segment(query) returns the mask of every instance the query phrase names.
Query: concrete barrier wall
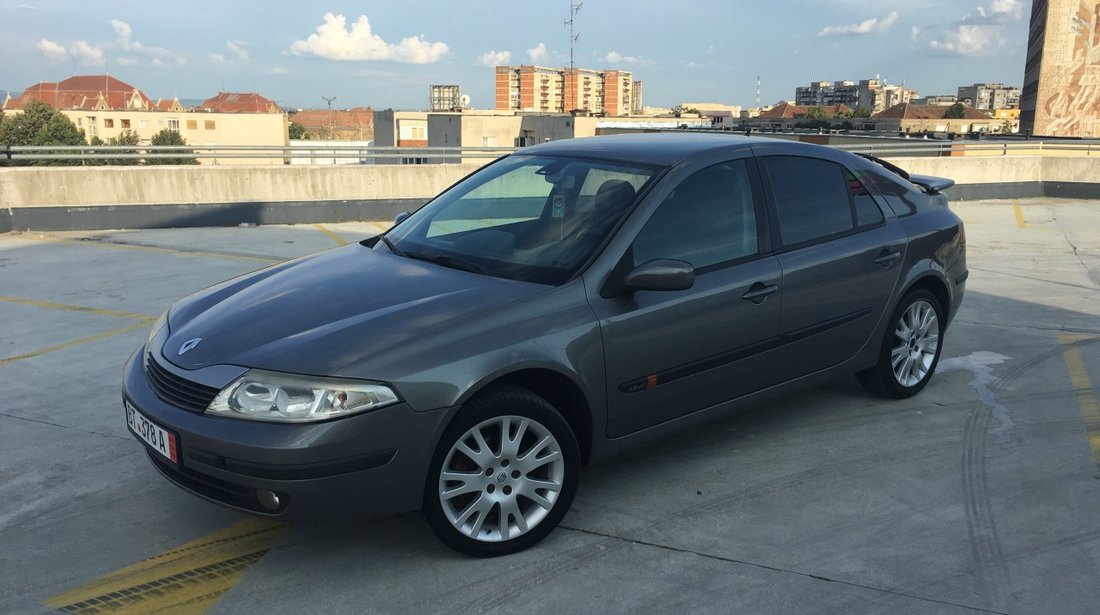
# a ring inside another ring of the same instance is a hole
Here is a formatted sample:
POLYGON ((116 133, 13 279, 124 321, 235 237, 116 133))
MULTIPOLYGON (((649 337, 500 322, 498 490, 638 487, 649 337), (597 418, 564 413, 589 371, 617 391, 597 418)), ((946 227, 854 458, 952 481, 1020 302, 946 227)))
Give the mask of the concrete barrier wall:
POLYGON ((333 166, 257 166, 253 167, 211 166, 111 167, 28 167, 0 169, 0 208, 118 205, 193 204, 361 200, 427 199, 476 169, 478 165, 337 165, 333 166))
MULTIPOLYGON (((242 223, 296 223, 391 219, 396 212, 416 209, 434 195, 478 168, 480 164, 452 165, 377 165, 216 167, 211 166, 24 168, 0 168, 0 233, 11 229, 56 230, 232 225, 242 223)), ((897 158, 890 160, 912 173, 954 178, 958 185, 947 193, 954 200, 1048 196, 1100 199, 1100 157, 1004 156, 976 157, 897 158)))

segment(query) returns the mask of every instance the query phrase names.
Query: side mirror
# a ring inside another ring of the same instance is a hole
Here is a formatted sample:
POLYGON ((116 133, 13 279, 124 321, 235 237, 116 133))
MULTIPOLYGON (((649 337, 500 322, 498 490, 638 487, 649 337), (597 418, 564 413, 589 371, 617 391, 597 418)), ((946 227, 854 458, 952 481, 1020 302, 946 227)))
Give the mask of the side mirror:
POLYGON ((624 276, 622 283, 624 288, 629 291, 647 290, 652 291, 676 291, 689 289, 694 285, 695 273, 692 265, 684 261, 669 259, 655 259, 642 264, 635 268, 624 276))
POLYGON ((400 213, 395 216, 393 226, 397 226, 411 216, 411 213, 406 211, 400 213))

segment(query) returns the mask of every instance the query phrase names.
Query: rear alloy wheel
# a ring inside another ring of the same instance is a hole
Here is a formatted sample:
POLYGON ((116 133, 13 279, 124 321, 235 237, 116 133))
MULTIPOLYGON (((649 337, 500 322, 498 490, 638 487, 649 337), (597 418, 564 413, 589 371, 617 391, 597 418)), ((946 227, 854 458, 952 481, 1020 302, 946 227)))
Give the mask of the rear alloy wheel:
POLYGON ((939 361, 941 350, 942 315, 938 300, 933 294, 925 290, 918 290, 909 294, 899 303, 880 351, 879 362, 872 368, 856 375, 868 391, 892 398, 907 398, 919 392, 931 378, 939 361))
POLYGON ((498 388, 474 399, 447 429, 437 449, 425 489, 424 511, 433 531, 449 546, 467 555, 489 557, 518 552, 534 544, 550 533, 568 510, 575 492, 579 473, 580 457, 576 440, 568 424, 548 402, 527 390, 516 388, 498 388))

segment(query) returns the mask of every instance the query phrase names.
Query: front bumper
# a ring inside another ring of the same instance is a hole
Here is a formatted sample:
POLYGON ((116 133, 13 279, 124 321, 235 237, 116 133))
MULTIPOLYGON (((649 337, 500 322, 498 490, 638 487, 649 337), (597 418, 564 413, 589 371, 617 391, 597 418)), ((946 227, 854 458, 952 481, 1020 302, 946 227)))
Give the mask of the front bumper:
POLYGON ((314 522, 350 519, 420 509, 426 476, 434 447, 451 413, 447 409, 419 413, 401 403, 370 412, 325 422, 306 424, 278 424, 209 416, 176 407, 160 399, 150 387, 143 366, 143 350, 131 357, 124 370, 123 395, 126 400, 145 416, 176 435, 179 464, 173 464, 146 447, 154 466, 176 485, 207 500, 245 512, 289 522, 314 522), (278 495, 277 505, 267 493, 278 495))

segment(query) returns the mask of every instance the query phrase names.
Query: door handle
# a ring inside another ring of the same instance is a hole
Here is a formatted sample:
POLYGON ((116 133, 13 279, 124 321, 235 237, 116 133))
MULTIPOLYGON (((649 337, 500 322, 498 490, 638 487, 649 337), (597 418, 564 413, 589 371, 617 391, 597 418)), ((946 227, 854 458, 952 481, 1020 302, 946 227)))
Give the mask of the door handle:
POLYGON ((888 268, 893 265, 893 263, 901 258, 901 252, 891 252, 884 248, 873 261, 874 263, 883 267, 884 268, 888 268))
POLYGON ((753 284, 747 292, 741 296, 744 299, 758 305, 762 303, 770 296, 776 293, 779 288, 775 285, 766 285, 760 282, 753 284))

